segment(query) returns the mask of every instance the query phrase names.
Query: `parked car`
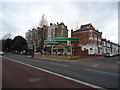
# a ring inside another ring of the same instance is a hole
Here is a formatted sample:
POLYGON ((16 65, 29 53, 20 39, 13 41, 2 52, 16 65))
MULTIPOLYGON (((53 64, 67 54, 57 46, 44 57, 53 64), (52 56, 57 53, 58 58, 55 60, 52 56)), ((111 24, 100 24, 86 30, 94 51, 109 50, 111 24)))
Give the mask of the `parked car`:
POLYGON ((115 55, 111 53, 106 53, 105 57, 114 57, 115 55))
POLYGON ((4 52, 2 51, 0 51, 0 55, 4 55, 4 52))

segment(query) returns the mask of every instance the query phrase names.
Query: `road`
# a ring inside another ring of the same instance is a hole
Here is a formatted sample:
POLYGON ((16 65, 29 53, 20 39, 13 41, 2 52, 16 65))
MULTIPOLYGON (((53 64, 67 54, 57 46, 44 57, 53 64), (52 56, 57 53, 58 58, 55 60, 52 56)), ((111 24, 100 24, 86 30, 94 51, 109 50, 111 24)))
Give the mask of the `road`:
POLYGON ((59 76, 48 73, 41 70, 36 69, 31 67, 11 61, 8 59, 4 59, 3 57, 3 83, 2 87, 3 89, 6 88, 88 88, 93 90, 97 90, 90 87, 76 82, 63 78, 59 76))
POLYGON ((18 56, 14 55, 8 55, 10 54, 6 55, 3 57, 9 58, 13 60, 22 62, 26 64, 27 64, 40 68, 54 72, 65 76, 69 77, 85 82, 95 85, 105 88, 118 88, 118 79, 119 73, 118 75, 118 70, 112 69, 103 68, 95 67, 86 66, 78 64, 76 64, 68 62, 60 61, 40 59, 27 57, 18 56))

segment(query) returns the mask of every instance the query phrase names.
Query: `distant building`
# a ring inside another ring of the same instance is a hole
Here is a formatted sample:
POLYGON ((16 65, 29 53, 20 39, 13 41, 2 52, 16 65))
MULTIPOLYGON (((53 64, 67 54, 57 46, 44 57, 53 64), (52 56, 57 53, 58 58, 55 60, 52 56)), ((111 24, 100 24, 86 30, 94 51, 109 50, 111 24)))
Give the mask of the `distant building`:
POLYGON ((80 38, 80 40, 78 44, 79 48, 75 50, 77 50, 78 51, 73 50, 76 52, 78 52, 79 49, 80 52, 76 54, 78 55, 102 55, 102 41, 101 43, 102 36, 102 32, 100 32, 93 27, 92 24, 87 24, 85 25, 81 25, 80 29, 79 29, 75 31, 71 31, 71 35, 73 39, 75 37, 80 38))
POLYGON ((59 38, 68 38, 68 32, 67 25, 66 27, 62 21, 59 25, 59 23, 55 24, 56 23, 52 24, 54 23, 50 23, 50 26, 48 26, 48 30, 47 34, 48 32, 47 36, 47 40, 44 41, 47 43, 44 43, 44 47, 46 48, 50 48, 54 51, 49 50, 45 50, 50 53, 53 52, 66 52, 63 50, 66 50, 65 47, 67 44, 66 42, 60 41, 62 43, 57 44, 59 43, 54 41, 56 40, 54 39, 59 38))
POLYGON ((49 27, 48 25, 48 33, 47 40, 50 41, 57 37, 68 37, 68 32, 67 25, 66 27, 62 21, 60 24, 56 23, 58 24, 52 23, 51 22, 49 27))
POLYGON ((32 49, 33 49, 32 38, 32 30, 27 30, 29 31, 25 33, 25 35, 27 42, 29 48, 32 49))
POLYGON ((56 23, 58 24, 54 24, 50 23, 50 26, 43 26, 41 29, 40 27, 34 28, 31 30, 27 30, 29 31, 25 33, 27 34, 25 35, 28 45, 29 48, 33 50, 34 48, 34 51, 42 51, 44 48, 44 42, 45 40, 50 41, 57 37, 68 37, 68 32, 67 25, 66 27, 62 21, 60 24, 56 23))
POLYGON ((110 40, 107 40, 107 49, 106 53, 112 53, 111 50, 111 44, 110 40))
POLYGON ((48 39, 47 38, 47 26, 43 26, 42 28, 38 27, 36 28, 38 29, 33 28, 32 30, 28 30, 28 33, 27 31, 25 37, 26 35, 27 44, 28 42, 28 47, 33 50, 34 48, 34 51, 41 51, 44 47, 44 40, 48 39))
POLYGON ((91 23, 89 24, 81 25, 79 29, 74 31, 72 29, 71 32, 71 38, 68 38, 68 31, 67 27, 63 22, 55 24, 56 23, 50 23, 50 25, 48 26, 44 26, 41 28, 42 27, 33 28, 32 30, 28 30, 28 32, 26 32, 26 38, 28 45, 29 48, 35 51, 39 51, 41 52, 45 50, 46 51, 53 54, 59 52, 70 53, 70 55, 74 55, 89 56, 99 56, 107 54, 105 53, 114 54, 120 54, 120 45, 112 42, 111 41, 104 38, 102 38, 102 33, 95 29, 91 23))
POLYGON ((107 53, 107 40, 104 38, 102 38, 102 53, 105 54, 107 53))
POLYGON ((119 52, 119 48, 120 48, 119 44, 114 43, 109 40, 103 39, 102 38, 102 42, 103 54, 106 54, 107 53, 115 55, 120 54, 119 52))
POLYGON ((48 32, 47 40, 50 41, 54 39, 55 37, 55 30, 57 27, 57 25, 55 24, 50 23, 50 26, 48 26, 48 30, 47 34, 48 32))
POLYGON ((57 22, 57 26, 55 30, 55 37, 68 37, 68 32, 67 25, 66 27, 62 21, 59 25, 57 22))

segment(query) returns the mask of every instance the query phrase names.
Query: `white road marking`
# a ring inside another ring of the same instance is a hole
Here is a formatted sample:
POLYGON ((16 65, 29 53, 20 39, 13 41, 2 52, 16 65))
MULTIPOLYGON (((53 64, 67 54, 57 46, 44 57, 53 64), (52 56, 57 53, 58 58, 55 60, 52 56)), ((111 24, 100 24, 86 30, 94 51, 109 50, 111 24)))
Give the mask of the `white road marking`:
POLYGON ((56 73, 49 71, 48 70, 37 67, 27 64, 23 63, 24 62, 16 61, 16 60, 5 57, 3 57, 10 60, 14 62, 15 62, 28 66, 36 69, 39 70, 52 74, 66 79, 71 80, 73 81, 87 86, 98 89, 99 90, 108 90, 104 88, 99 86, 88 83, 82 81, 69 77, 56 73))
POLYGON ((111 73, 102 71, 91 69, 85 68, 81 68, 84 70, 96 72, 101 73, 108 74, 112 75, 119 76, 119 74, 111 73))
POLYGON ((49 63, 49 64, 58 65, 56 66, 61 66, 68 67, 68 65, 62 64, 53 63, 49 63))

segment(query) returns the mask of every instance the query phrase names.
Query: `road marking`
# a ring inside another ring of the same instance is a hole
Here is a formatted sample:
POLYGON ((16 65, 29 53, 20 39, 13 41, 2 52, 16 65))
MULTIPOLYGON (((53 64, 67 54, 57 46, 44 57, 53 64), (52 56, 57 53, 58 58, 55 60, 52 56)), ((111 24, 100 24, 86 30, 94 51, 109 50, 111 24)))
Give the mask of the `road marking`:
POLYGON ((48 70, 37 67, 27 64, 23 63, 24 62, 16 61, 16 60, 5 57, 2 57, 8 59, 14 62, 15 62, 28 66, 36 69, 39 70, 52 74, 66 79, 79 83, 90 87, 95 88, 99 90, 108 90, 104 88, 99 86, 88 83, 82 81, 69 77, 63 75, 50 71, 48 71, 48 70))
POLYGON ((109 74, 117 76, 119 76, 119 74, 111 73, 102 71, 91 69, 86 68, 82 68, 83 70, 92 71, 100 73, 109 74))
POLYGON ((49 63, 49 64, 58 65, 56 66, 61 66, 68 67, 68 65, 62 64, 53 63, 49 63))

